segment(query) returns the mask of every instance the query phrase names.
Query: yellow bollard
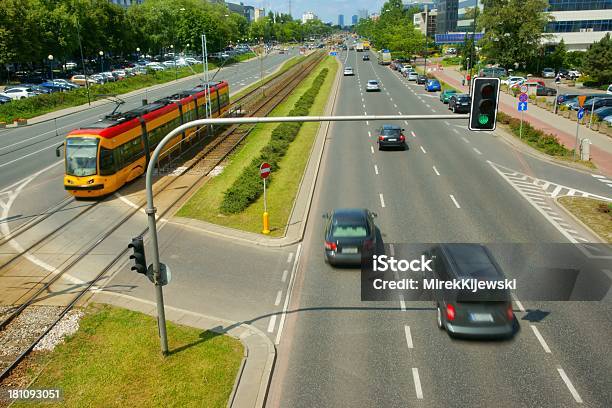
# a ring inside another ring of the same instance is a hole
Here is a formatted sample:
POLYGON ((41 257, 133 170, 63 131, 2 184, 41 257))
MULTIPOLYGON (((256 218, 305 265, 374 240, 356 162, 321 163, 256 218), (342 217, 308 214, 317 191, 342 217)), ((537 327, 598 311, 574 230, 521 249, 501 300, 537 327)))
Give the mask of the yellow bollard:
POLYGON ((264 212, 263 215, 263 229, 262 233, 268 235, 266 234, 270 234, 269 225, 269 216, 268 212, 264 212))

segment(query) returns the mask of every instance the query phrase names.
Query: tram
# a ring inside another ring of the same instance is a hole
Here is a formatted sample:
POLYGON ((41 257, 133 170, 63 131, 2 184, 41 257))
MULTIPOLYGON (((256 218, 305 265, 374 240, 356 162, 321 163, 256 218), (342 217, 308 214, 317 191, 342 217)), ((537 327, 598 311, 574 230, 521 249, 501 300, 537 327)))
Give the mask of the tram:
MULTIPOLYGON (((199 85, 194 88, 150 103, 129 111, 108 115, 91 125, 71 131, 67 136, 64 144, 65 164, 64 187, 69 193, 77 197, 100 197, 116 191, 126 183, 145 173, 150 156, 160 141, 172 130, 184 123, 206 117, 207 89, 205 85, 199 85)), ((229 84, 225 81, 209 83, 212 117, 222 116, 229 108, 229 84)), ((178 135, 164 147, 161 157, 176 145, 196 137, 196 128, 185 131, 178 135)))

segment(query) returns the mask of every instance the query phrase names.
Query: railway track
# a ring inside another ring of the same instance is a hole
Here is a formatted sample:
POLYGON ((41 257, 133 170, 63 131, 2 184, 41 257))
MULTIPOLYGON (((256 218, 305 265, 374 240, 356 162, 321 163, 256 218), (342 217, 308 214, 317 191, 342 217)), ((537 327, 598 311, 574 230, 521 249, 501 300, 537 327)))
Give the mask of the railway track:
MULTIPOLYGON (((175 184, 183 182, 183 177, 188 177, 192 170, 197 170, 198 178, 184 190, 159 212, 160 219, 169 214, 172 209, 197 187, 204 178, 220 163, 246 138, 254 126, 230 126, 217 136, 206 141, 203 148, 189 163, 177 177, 169 177, 158 181, 154 193, 155 197, 175 184)), ((43 298, 55 293, 54 285, 69 271, 83 260, 142 210, 147 201, 143 199, 130 211, 117 222, 81 246, 76 254, 72 255, 51 277, 48 273, 33 291, 28 292, 28 296, 4 317, 0 324, 0 340, 10 334, 11 327, 21 315, 43 298)), ((318 64, 324 57, 325 53, 315 53, 269 82, 267 97, 258 98, 259 89, 255 89, 240 99, 240 111, 249 116, 266 116, 287 97, 318 64)), ((16 366, 28 355, 39 341, 76 305, 110 271, 123 260, 128 251, 127 246, 88 281, 78 285, 73 296, 58 308, 55 316, 44 322, 38 330, 34 330, 23 343, 22 347, 8 359, 0 359, 0 381, 5 380, 16 366)), ((173 160, 169 160, 169 165, 159 168, 160 172, 171 169, 173 160)), ((54 234, 45 236, 38 245, 54 236, 60 229, 59 227, 54 234)), ((136 235, 147 234, 148 228, 144 228, 136 235)))

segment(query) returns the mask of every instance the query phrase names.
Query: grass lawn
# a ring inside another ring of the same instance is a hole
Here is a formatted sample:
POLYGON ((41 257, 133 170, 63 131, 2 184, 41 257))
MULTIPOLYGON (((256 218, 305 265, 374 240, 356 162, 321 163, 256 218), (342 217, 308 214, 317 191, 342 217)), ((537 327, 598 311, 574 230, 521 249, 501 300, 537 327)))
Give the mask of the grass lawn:
MULTIPOLYGON (((156 319, 143 314, 105 305, 93 305, 88 308, 77 333, 52 352, 39 354, 40 366, 44 366, 43 372, 29 388, 60 388, 63 393, 63 407, 226 407, 243 355, 243 347, 239 341, 231 337, 168 323, 168 335, 171 354, 164 359, 160 353, 156 319)), ((32 407, 31 403, 17 403, 12 407, 32 407)), ((49 406, 41 402, 40 406, 49 406)))
MULTIPOLYGON (((273 79, 282 74, 301 61, 306 57, 302 56, 294 56, 286 61, 277 72, 270 75, 264 78, 263 83, 266 84, 273 79)), ((250 92, 261 85, 261 81, 258 81, 243 89, 235 95, 232 95, 232 99, 237 99, 250 92)))
MULTIPOLYGON (((262 228, 263 198, 258 200, 241 213, 233 215, 221 215, 219 209, 224 193, 232 184, 244 169, 270 140, 271 132, 278 124, 257 125, 244 143, 231 158, 222 173, 205 184, 178 212, 178 216, 198 219, 229 227, 255 232, 260 232, 262 228)), ((319 123, 305 123, 280 163, 280 170, 270 176, 273 180, 268 189, 267 193, 271 232, 271 236, 282 236, 284 232, 314 140, 320 125, 319 123)), ((322 69, 328 68, 329 72, 311 109, 310 115, 322 115, 339 65, 334 58, 330 57, 324 60, 298 87, 287 100, 276 108, 270 116, 281 116, 287 114, 305 91, 309 89, 314 79, 322 69)))
POLYGON ((577 218, 589 227, 603 239, 609 243, 612 243, 612 204, 605 201, 582 197, 562 197, 557 200, 577 218), (609 212, 604 212, 599 209, 600 205, 607 206, 609 212))

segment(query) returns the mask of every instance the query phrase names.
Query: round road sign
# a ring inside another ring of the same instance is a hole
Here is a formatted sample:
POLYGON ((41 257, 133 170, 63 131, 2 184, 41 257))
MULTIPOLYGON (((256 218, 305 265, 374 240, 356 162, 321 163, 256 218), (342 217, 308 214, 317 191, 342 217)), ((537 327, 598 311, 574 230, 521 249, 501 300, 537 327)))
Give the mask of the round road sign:
POLYGON ((520 89, 521 93, 525 94, 526 93, 528 92, 528 87, 525 85, 521 85, 520 89))
POLYGON ((521 93, 519 96, 519 101, 522 102, 527 102, 528 100, 528 95, 525 93, 521 93))
POLYGON ((268 177, 271 171, 271 167, 269 163, 264 162, 264 163, 261 164, 260 169, 260 177, 264 179, 268 177))

